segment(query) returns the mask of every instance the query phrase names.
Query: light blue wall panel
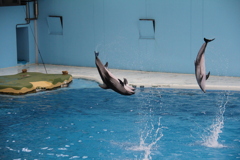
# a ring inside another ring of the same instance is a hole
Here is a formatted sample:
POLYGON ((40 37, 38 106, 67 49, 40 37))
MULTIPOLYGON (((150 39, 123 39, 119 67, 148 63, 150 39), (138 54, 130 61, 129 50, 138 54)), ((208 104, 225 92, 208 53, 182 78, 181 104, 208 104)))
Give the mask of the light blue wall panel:
MULTIPOLYGON (((105 42, 104 47, 105 45, 103 56, 104 60, 109 62, 109 67, 128 69, 136 69, 142 66, 140 57, 141 58, 139 50, 139 20, 142 16, 141 10, 144 9, 145 2, 141 0, 137 1, 137 0, 130 1, 124 0, 117 3, 113 1, 109 0, 104 2, 104 12, 105 42)), ((100 53, 101 55, 101 50, 100 53)))
POLYGON ((0 7, 0 36, 0 68, 15 66, 17 65, 17 56, 16 37, 16 25, 17 23, 21 23, 23 22, 25 17, 22 15, 17 13, 22 12, 22 7, 0 7))
POLYGON ((208 52, 206 55, 206 62, 208 69, 214 71, 213 73, 223 75, 240 76, 240 62, 239 64, 240 58, 240 17, 239 19, 240 11, 240 0, 232 0, 228 1, 222 0, 217 1, 204 1, 204 9, 205 7, 204 16, 204 36, 207 36, 216 38, 214 42, 210 45, 209 44, 208 52), (211 6, 214 6, 214 10, 213 10, 211 6), (209 18, 211 17, 217 17, 215 18, 209 18))
MULTIPOLYGON (((0 7, 0 68, 12 67, 17 65, 17 46, 16 35, 17 37, 16 30, 16 25, 19 24, 26 23, 25 18, 26 13, 25 12, 25 6, 11 6, 7 7, 0 7)), ((29 27, 28 31, 30 32, 28 33, 29 39, 29 62, 34 64, 35 60, 35 54, 34 47, 35 49, 33 33, 34 29, 32 24, 26 25, 23 27, 29 27), (31 31, 30 26, 31 25, 32 30, 31 31)), ((18 26, 21 27, 22 25, 18 26)))
POLYGON ((149 19, 140 19, 139 22, 139 38, 142 39, 154 39, 155 37, 155 24, 153 20, 149 19))
POLYGON ((178 72, 183 69, 185 73, 190 73, 192 65, 191 60, 189 55, 190 49, 190 1, 179 1, 175 0, 169 1, 158 1, 152 0, 148 2, 148 10, 147 12, 149 17, 153 17, 156 21, 156 34, 155 36, 156 56, 151 58, 156 58, 157 60, 155 63, 156 66, 154 71, 173 72, 178 72), (159 64, 161 66, 158 69, 159 64))
POLYGON ((212 75, 240 76, 239 70, 240 50, 239 44, 240 38, 240 20, 238 15, 240 15, 240 1, 236 0, 221 0, 217 1, 213 0, 186 0, 182 1, 176 0, 170 0, 166 1, 160 0, 122 0, 120 1, 106 0, 39 0, 39 7, 40 13, 38 22, 39 36, 39 45, 44 59, 46 63, 95 67, 94 58, 94 50, 100 51, 100 57, 103 62, 109 61, 109 68, 130 69, 136 70, 187 73, 194 73, 194 61, 199 49, 204 42, 202 38, 216 38, 216 40, 210 43, 206 51, 206 62, 207 70, 210 70, 212 75), (139 18, 148 19, 155 19, 155 39, 139 39, 139 18), (47 17, 50 15, 63 16, 63 35, 48 35, 47 17))
POLYGON ((94 34, 93 17, 93 1, 82 1, 74 0, 70 1, 62 0, 57 1, 39 1, 39 7, 40 13, 38 22, 39 34, 39 44, 43 58, 46 63, 57 64, 71 65, 86 66, 92 66, 93 58, 88 54, 93 53, 94 49, 93 38, 94 34), (62 16, 63 20, 63 35, 49 35, 47 25, 47 18, 49 15, 62 16))
POLYGON ((51 17, 47 17, 48 26, 49 34, 54 35, 61 35, 63 34, 62 27, 61 18, 59 17, 53 17, 49 16, 51 17))

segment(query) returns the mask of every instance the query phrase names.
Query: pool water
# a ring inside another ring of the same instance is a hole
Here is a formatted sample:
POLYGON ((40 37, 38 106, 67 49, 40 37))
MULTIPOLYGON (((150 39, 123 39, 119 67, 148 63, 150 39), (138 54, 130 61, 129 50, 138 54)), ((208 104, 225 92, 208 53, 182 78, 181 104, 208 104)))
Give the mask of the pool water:
POLYGON ((21 96, 14 96, 0 95, 0 159, 7 160, 26 160, 65 159, 129 160, 136 159, 154 160, 163 159, 236 159, 240 157, 240 92, 220 91, 208 91, 205 94, 198 90, 165 89, 153 88, 137 89, 135 95, 129 96, 123 96, 110 90, 104 90, 98 87, 97 83, 90 81, 78 79, 74 79, 69 88, 65 88, 21 96))

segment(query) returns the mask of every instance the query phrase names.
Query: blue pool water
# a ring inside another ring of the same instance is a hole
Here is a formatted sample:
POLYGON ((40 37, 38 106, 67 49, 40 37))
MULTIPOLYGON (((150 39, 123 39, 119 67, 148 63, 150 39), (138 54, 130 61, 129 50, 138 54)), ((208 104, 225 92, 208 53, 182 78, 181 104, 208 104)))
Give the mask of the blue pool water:
POLYGON ((12 96, 0 95, 0 159, 7 160, 20 160, 71 159, 121 160, 144 159, 154 159, 152 160, 165 159, 169 160, 176 159, 235 159, 240 158, 240 92, 218 91, 208 91, 205 94, 198 90, 162 89, 153 88, 137 89, 135 95, 131 96, 122 96, 110 90, 102 90, 95 82, 83 80, 74 80, 70 87, 55 90, 22 96, 12 96))

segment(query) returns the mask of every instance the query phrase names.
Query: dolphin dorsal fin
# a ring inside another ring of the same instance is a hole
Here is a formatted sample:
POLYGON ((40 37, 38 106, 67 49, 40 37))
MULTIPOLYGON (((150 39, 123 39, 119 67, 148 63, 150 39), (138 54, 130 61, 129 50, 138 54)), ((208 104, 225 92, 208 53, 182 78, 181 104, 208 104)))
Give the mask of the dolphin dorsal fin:
POLYGON ((206 81, 208 79, 210 75, 210 70, 206 76, 206 81))
POLYGON ((127 79, 125 77, 124 79, 124 84, 127 85, 128 83, 127 79))
POLYGON ((105 67, 108 68, 108 62, 106 62, 105 67))
POLYGON ((118 79, 121 85, 124 86, 124 83, 119 79, 118 79))

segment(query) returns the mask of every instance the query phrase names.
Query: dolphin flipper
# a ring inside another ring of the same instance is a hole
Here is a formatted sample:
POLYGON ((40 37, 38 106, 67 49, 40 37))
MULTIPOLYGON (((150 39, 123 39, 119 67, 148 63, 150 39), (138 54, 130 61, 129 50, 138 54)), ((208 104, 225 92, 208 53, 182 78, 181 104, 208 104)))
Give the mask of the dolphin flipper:
POLYGON ((203 74, 200 78, 200 82, 201 82, 203 78, 203 74))
POLYGON ((105 84, 99 84, 100 87, 104 89, 109 89, 109 87, 105 84))
POLYGON ((206 76, 206 81, 208 79, 210 75, 210 70, 206 76))

